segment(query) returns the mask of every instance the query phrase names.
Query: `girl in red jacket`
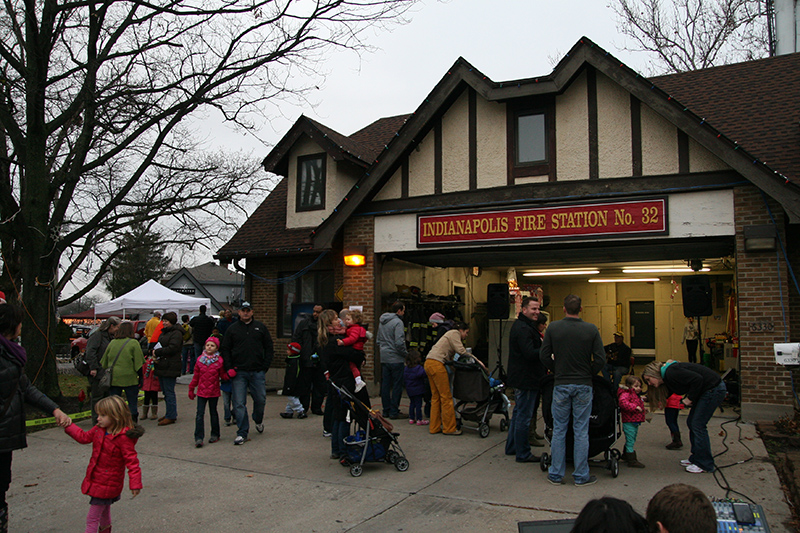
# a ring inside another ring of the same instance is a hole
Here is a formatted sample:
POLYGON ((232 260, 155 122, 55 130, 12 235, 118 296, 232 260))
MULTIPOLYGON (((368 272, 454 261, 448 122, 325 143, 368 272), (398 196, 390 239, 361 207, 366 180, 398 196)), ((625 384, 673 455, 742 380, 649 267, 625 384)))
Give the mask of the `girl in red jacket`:
POLYGON ((203 446, 204 432, 204 420, 206 403, 208 405, 211 427, 209 443, 214 443, 220 440, 220 427, 217 406, 218 400, 221 395, 220 379, 228 380, 228 376, 224 369, 223 360, 219 353, 220 340, 213 336, 206 339, 204 351, 196 361, 192 380, 189 386, 188 397, 193 401, 197 395, 197 407, 195 425, 195 445, 198 449, 203 446), (195 396, 195 388, 197 388, 197 393, 195 396))
POLYGON ((628 466, 639 468, 646 466, 638 461, 634 447, 638 432, 639 425, 644 422, 646 413, 643 400, 640 396, 642 392, 642 383, 640 379, 633 375, 628 375, 625 380, 624 385, 620 385, 617 392, 618 396, 618 402, 621 413, 623 431, 625 435, 625 445, 622 459, 627 461, 628 466))
POLYGON ((121 397, 115 395, 100 400, 96 405, 98 423, 87 432, 73 424, 65 428, 65 432, 78 442, 84 444, 92 443, 93 447, 89 465, 81 488, 83 493, 91 497, 90 508, 87 518, 86 533, 111 533, 110 505, 119 499, 124 486, 125 468, 127 467, 129 478, 129 487, 134 497, 138 495, 142 487, 141 472, 135 446, 136 441, 144 434, 144 429, 138 425, 134 425, 128 405, 121 397))
MULTIPOLYGON (((350 347, 364 357, 363 351, 366 340, 366 329, 361 325, 362 315, 361 311, 355 310, 350 310, 346 315, 344 319, 344 324, 346 328, 346 335, 344 339, 338 339, 336 343, 340 346, 345 346, 350 347)), ((349 366, 356 383, 354 391, 358 392, 367 385, 362 379, 359 367, 360 365, 350 361, 349 366)))

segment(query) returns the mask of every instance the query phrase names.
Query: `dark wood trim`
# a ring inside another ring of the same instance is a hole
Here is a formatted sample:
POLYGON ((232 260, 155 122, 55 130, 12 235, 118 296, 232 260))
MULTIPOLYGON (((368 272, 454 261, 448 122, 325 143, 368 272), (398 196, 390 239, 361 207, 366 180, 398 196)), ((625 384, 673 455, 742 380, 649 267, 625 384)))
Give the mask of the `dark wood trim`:
POLYGON ((409 198, 409 159, 408 155, 405 155, 402 162, 401 167, 401 198, 409 198))
POLYGON ((549 167, 548 171, 549 181, 553 182, 557 181, 557 164, 556 123, 556 110, 555 99, 553 98, 546 117, 546 125, 548 133, 549 167))
POLYGON ((587 67, 587 99, 588 121, 589 162, 589 179, 599 179, 599 149, 597 89, 597 74, 595 69, 591 67, 587 67))
POLYGON ((477 94, 471 87, 468 91, 468 148, 469 182, 469 190, 477 190, 477 94))
POLYGON ((689 173, 690 169, 689 152, 689 138, 687 134, 680 130, 677 131, 678 153, 678 172, 682 174, 689 173))
POLYGON ((619 197, 650 196, 663 193, 664 188, 675 192, 705 189, 711 190, 731 188, 747 182, 737 172, 723 171, 682 175, 669 175, 558 182, 523 184, 493 188, 414 197, 402 200, 389 200, 375 201, 363 206, 357 211, 357 215, 372 215, 395 214, 402 212, 414 212, 444 210, 467 207, 477 209, 481 208, 518 205, 523 197, 527 205, 549 204, 561 202, 576 202, 582 200, 613 200, 619 197))
POLYGON ((631 139, 632 169, 632 176, 642 176, 643 171, 642 162, 642 137, 641 114, 641 101, 633 95, 630 95, 631 139))
POLYGON ((443 166, 443 155, 442 153, 443 147, 442 123, 441 116, 437 118, 434 128, 434 194, 442 194, 443 166))

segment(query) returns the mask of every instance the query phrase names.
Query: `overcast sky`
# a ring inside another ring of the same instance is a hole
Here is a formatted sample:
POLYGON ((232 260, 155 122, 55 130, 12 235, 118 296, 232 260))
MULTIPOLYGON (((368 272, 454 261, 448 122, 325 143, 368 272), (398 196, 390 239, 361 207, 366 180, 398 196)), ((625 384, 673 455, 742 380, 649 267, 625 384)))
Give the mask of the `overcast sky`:
POLYGON ((259 158, 263 158, 302 113, 347 136, 380 118, 413 112, 460 55, 495 82, 550 74, 555 63, 584 35, 636 70, 646 69, 646 55, 622 51, 626 41, 617 32, 615 14, 604 0, 422 0, 408 15, 409 23, 393 28, 391 32, 371 33, 366 41, 379 50, 360 56, 347 51, 335 52, 325 64, 329 71, 326 79, 310 96, 316 107, 283 106, 280 111, 283 116, 264 124, 259 133, 266 145, 252 136, 235 132, 211 118, 199 127, 214 132, 208 142, 213 146, 246 150, 259 158))

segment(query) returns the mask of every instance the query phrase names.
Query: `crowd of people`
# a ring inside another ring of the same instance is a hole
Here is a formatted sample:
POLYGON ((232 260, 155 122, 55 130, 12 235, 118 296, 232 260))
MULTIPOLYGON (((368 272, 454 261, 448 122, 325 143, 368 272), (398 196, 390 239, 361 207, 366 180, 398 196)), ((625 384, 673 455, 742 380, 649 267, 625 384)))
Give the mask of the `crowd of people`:
MULTIPOLYGON (((235 318, 228 311, 216 322, 202 305, 194 318, 156 311, 142 332, 134 332, 132 323, 111 316, 88 339, 86 351, 93 428, 87 432, 71 424, 70 418, 31 385, 24 374, 25 350, 14 341, 19 337, 22 315, 16 306, 0 303, 0 378, 15 387, 0 410, 0 524, 7 520, 5 494, 10 483, 11 451, 25 446, 23 399, 52 414, 72 438, 95 447, 82 492, 92 497, 86 531, 101 531, 110 526, 109 504, 119 498, 126 468, 134 496, 142 487, 134 445, 143 432, 138 420, 157 419, 159 427, 174 424, 177 419, 176 378, 191 372, 188 397, 196 402, 194 446, 204 446, 206 410, 210 420, 209 444, 220 440, 219 400, 222 396, 225 425, 237 424, 235 446, 250 441, 250 419, 262 434, 266 393, 265 376, 274 356, 273 340, 265 324, 254 319, 252 306, 244 301, 235 318), (165 412, 158 418, 158 392, 164 394, 165 412), (138 406, 140 389, 145 394, 141 415, 138 406), (252 397, 251 414, 247 407, 247 393, 252 397)), ((562 484, 566 473, 567 427, 571 420, 573 432, 574 485, 583 486, 597 482, 588 467, 588 430, 593 398, 593 379, 601 372, 617 391, 625 438, 623 458, 630 467, 642 467, 634 449, 638 429, 646 415, 641 379, 629 374, 631 351, 618 331, 612 344, 603 346, 597 327, 580 319, 581 299, 573 294, 564 299, 565 318, 548 325, 537 298, 523 298, 520 312, 510 331, 507 385, 514 390, 515 404, 504 451, 522 464, 540 460, 531 450, 543 376, 553 374, 551 462, 547 476, 549 483, 562 484)), ((343 389, 369 407, 371 402, 360 368, 365 361, 364 344, 372 335, 358 310, 333 311, 317 304, 296 326, 287 348, 283 393, 288 399, 281 418, 307 418, 309 412, 322 416, 324 436, 331 437, 331 458, 349 464, 345 441, 351 430, 348 414, 337 389, 343 389)), ((383 416, 392 420, 408 416, 409 424, 427 426, 430 434, 461 435, 456 420, 448 362, 458 359, 479 365, 488 377, 487 367, 464 346, 470 327, 461 321, 441 329, 427 354, 407 349, 403 321, 405 307, 399 301, 380 317, 376 338, 381 358, 381 395, 383 416), (407 415, 399 410, 404 385, 411 404, 407 415)), ((666 448, 679 450, 682 445, 676 417, 680 408, 691 407, 687 421, 692 448, 690 457, 680 463, 691 473, 712 472, 715 468, 706 425, 727 392, 718 374, 696 363, 652 362, 643 371, 651 410, 665 408, 673 440, 666 448)), ((591 524, 605 513, 636 514, 606 498, 586 507, 577 522, 591 524)), ((655 520, 668 530, 669 517, 655 520)))

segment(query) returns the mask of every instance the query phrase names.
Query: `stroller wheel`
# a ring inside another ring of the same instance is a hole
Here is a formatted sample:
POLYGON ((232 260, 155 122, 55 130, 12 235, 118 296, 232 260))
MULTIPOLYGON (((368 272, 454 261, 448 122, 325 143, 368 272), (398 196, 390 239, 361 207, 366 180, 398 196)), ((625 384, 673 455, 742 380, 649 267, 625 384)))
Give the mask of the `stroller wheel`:
POLYGON ((617 477, 619 473, 619 462, 616 458, 612 457, 610 461, 610 465, 609 465, 611 473, 613 478, 617 477))
POLYGON ((409 463, 408 461, 405 457, 401 456, 399 456, 394 464, 395 464, 396 469, 401 472, 407 471, 409 467, 409 463))
POLYGON ((547 471, 550 465, 551 458, 550 458, 549 454, 545 452, 546 453, 542 453, 540 461, 540 467, 543 472, 547 471))
POLYGON ((612 448, 610 451, 611 457, 619 461, 621 457, 621 453, 616 448, 612 448))
POLYGON ((506 420, 505 419, 501 419, 500 422, 500 431, 502 432, 507 430, 508 428, 508 424, 506 420))
POLYGON ((397 452, 393 450, 389 450, 386 454, 386 459, 385 457, 386 462, 387 462, 391 464, 395 464, 399 456, 397 452))
POLYGON ((481 438, 485 438, 489 436, 490 432, 490 428, 488 424, 484 423, 481 423, 479 427, 479 434, 481 438))
POLYGON ((359 477, 362 473, 363 469, 362 465, 355 463, 357 464, 352 464, 350 468, 350 472, 351 476, 355 477, 359 477))

